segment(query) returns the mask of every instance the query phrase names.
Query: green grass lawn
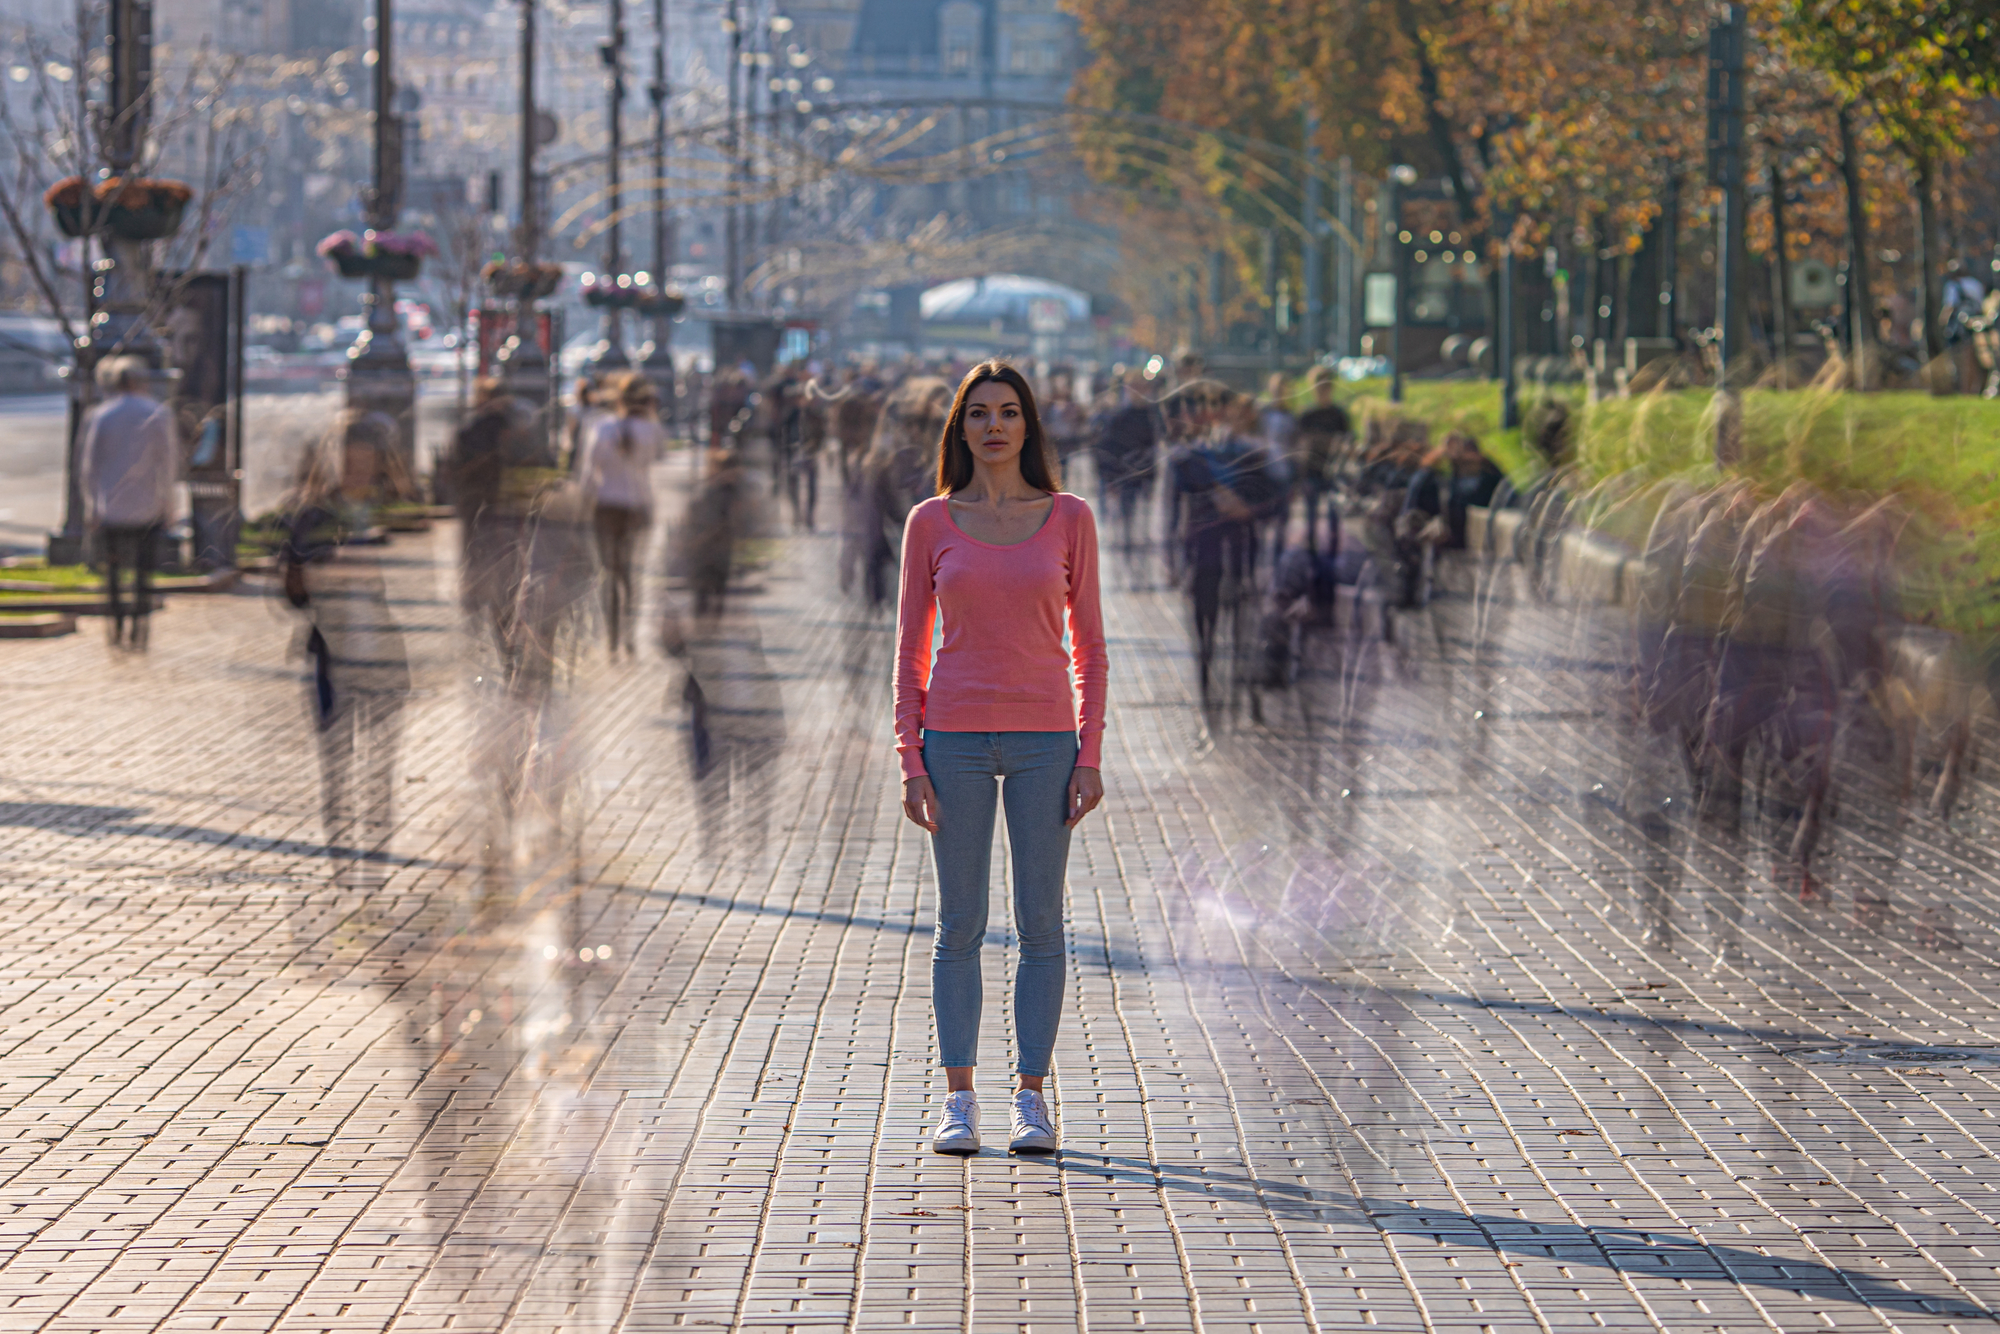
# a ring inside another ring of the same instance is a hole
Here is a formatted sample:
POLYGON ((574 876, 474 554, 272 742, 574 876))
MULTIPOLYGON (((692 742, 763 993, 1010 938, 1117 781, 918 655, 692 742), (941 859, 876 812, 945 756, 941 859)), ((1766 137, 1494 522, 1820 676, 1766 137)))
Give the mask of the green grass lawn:
MULTIPOLYGON (((1828 390, 1752 390, 1742 394, 1742 459, 1730 471, 1773 497, 1796 482, 1859 505, 1890 496, 1912 519, 1905 555, 1911 595, 1936 622, 1967 630, 2000 629, 2000 401, 1902 390, 1864 394, 1828 390)), ((1679 479, 1701 486, 1718 483, 1723 475, 1714 462, 1715 402, 1710 390, 1661 391, 1585 406, 1580 386, 1556 386, 1575 416, 1575 458, 1585 477, 1627 495, 1631 484, 1679 479)), ((1341 386, 1338 396, 1361 421, 1398 415, 1425 422, 1434 441, 1452 429, 1468 431, 1511 476, 1524 480, 1540 466, 1515 431, 1499 430, 1499 386, 1489 381, 1405 381, 1405 402, 1391 405, 1382 380, 1341 386)), ((1521 409, 1530 419, 1538 387, 1522 388, 1521 409)), ((1641 532, 1645 516, 1627 513, 1624 522, 1641 532)))
MULTIPOLYGON (((41 561, 0 567, 0 609, 33 610, 39 603, 54 599, 74 600, 80 597, 93 597, 103 594, 104 586, 101 572, 87 565, 49 566, 41 561), (5 587, 9 582, 42 586, 38 589, 5 587)), ((154 590, 160 594, 201 584, 203 576, 156 574, 153 579, 154 590)))
MULTIPOLYGON (((1939 398, 1917 390, 1856 394, 1804 390, 1750 390, 1743 395, 1745 455, 1742 471, 1765 485, 1783 486, 1801 478, 1832 488, 1900 490, 1915 486, 1966 499, 1979 492, 2000 498, 2000 402, 1963 395, 1939 398)), ((1524 415, 1543 393, 1562 399, 1578 414, 1578 459, 1591 475, 1600 479, 1636 468, 1648 475, 1714 479, 1712 393, 1704 389, 1661 392, 1585 406, 1582 385, 1522 386, 1519 399, 1524 415)), ((1518 479, 1535 470, 1516 430, 1500 430, 1500 386, 1488 381, 1406 381, 1404 403, 1389 404, 1387 380, 1367 380, 1341 386, 1336 396, 1362 417, 1391 413, 1425 421, 1434 440, 1453 429, 1477 436, 1487 453, 1518 479)))
POLYGON ((0 568, 0 591, 9 582, 30 583, 49 586, 49 591, 63 593, 75 591, 94 591, 103 587, 100 573, 87 565, 48 566, 45 562, 25 562, 0 568))

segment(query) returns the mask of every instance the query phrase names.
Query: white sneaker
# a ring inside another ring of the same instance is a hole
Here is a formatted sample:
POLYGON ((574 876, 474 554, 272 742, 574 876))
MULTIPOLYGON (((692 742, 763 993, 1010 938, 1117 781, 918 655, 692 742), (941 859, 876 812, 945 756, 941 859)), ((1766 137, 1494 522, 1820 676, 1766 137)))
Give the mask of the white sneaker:
POLYGON ((1012 1103, 1010 1151, 1024 1153, 1053 1153, 1059 1146, 1057 1133, 1049 1118, 1045 1102, 1040 1091, 1022 1088, 1014 1094, 1012 1103))
POLYGON ((979 1112, 975 1094, 968 1089, 948 1093, 940 1112, 932 1140, 933 1152, 946 1154, 969 1155, 979 1153, 979 1112))

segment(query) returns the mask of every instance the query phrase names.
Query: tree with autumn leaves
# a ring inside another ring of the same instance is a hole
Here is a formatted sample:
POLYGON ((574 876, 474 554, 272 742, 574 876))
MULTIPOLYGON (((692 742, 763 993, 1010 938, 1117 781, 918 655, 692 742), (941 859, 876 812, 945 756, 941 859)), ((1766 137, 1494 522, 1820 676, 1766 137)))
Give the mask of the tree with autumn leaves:
POLYGON ((1916 240, 1925 341, 1931 356, 1943 352, 1937 209, 1938 171, 1943 162, 1965 155, 1973 101, 2000 92, 2000 4, 1993 0, 1785 0, 1778 15, 1778 39, 1800 62, 1822 75, 1840 101, 1840 114, 1850 128, 1858 107, 1865 105, 1884 136, 1906 160, 1914 189, 1917 217, 1916 240))
MULTIPOLYGON (((1705 173, 1707 38, 1717 7, 1697 0, 1071 0, 1092 56, 1072 94, 1082 106, 1157 116, 1258 140, 1300 147, 1310 124, 1321 160, 1348 157, 1357 172, 1376 175, 1399 161, 1444 182, 1459 223, 1492 253, 1504 246, 1521 256, 1552 244, 1604 255, 1636 253, 1666 211, 1675 213, 1673 234, 1699 237, 1714 208, 1705 173)), ((2000 90, 2000 0, 1752 0, 1747 148, 1763 200, 1752 243, 1775 259, 1831 248, 1843 238, 1866 333, 1870 219, 1885 233, 1915 232, 1927 340, 1939 338, 1937 208, 1940 170, 1974 146, 1974 103, 2000 90), (1916 219, 1893 205, 1914 195, 1916 219)), ((1267 202, 1241 198, 1236 162, 1221 150, 1171 169, 1110 154, 1097 164, 1164 210, 1193 201, 1207 210, 1224 245, 1247 269, 1258 232, 1271 226, 1267 202)))

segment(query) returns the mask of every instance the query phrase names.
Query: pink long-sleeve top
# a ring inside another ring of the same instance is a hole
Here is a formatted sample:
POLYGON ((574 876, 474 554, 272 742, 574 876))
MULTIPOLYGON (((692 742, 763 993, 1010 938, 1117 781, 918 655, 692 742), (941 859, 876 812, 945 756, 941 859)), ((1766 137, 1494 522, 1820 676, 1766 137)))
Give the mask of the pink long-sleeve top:
POLYGON ((922 731, 1076 731, 1079 740, 1078 767, 1101 767, 1108 666, 1099 598, 1096 531, 1091 509, 1077 496, 1057 492, 1051 512, 1035 535, 1018 544, 998 545, 973 539, 957 529, 944 496, 926 500, 910 511, 903 543, 894 695, 897 746, 905 779, 924 775, 922 731), (942 615, 942 642, 932 663, 934 628, 942 615))

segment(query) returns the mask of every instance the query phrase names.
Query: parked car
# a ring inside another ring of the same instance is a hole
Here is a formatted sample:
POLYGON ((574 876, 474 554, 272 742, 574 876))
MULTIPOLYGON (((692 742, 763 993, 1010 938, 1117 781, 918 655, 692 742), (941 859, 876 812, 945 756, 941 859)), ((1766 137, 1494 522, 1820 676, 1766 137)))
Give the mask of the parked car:
POLYGON ((43 393, 60 392, 64 389, 67 370, 73 363, 73 352, 59 322, 50 318, 16 315, 0 315, 0 393, 43 393))

